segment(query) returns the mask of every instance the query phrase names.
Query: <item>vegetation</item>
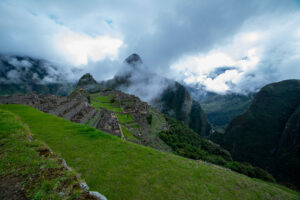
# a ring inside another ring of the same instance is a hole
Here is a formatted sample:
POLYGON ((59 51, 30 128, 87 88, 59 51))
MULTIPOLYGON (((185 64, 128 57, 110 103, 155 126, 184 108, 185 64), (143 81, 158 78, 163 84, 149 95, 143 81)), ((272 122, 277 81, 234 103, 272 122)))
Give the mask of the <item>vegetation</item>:
POLYGON ((261 179, 266 181, 275 182, 275 179, 268 173, 262 169, 258 167, 255 167, 248 163, 242 163, 234 161, 232 162, 227 162, 225 165, 225 167, 230 168, 230 169, 235 171, 246 175, 250 177, 257 178, 261 179))
POLYGON ((262 88, 257 94, 248 110, 244 114, 239 116, 232 121, 228 127, 225 134, 213 138, 215 142, 219 142, 222 146, 231 152, 234 160, 254 164, 270 172, 279 182, 292 184, 300 188, 300 173, 299 169, 300 165, 299 148, 300 129, 299 125, 300 113, 300 80, 287 80, 281 82, 270 84, 262 88), (299 109, 297 115, 297 107, 299 109))
POLYGON ((126 128, 127 127, 121 126, 121 128, 125 138, 126 139, 130 141, 134 141, 139 140, 138 138, 134 136, 134 131, 131 131, 126 128))
POLYGON ((0 154, 1 158, 0 163, 0 183, 2 188, 0 190, 0 198, 8 199, 14 196, 19 199, 25 198, 38 200, 39 199, 91 199, 87 197, 88 193, 79 189, 78 185, 79 183, 74 172, 66 170, 61 163, 62 161, 60 157, 50 152, 49 148, 45 144, 33 139, 31 134, 27 127, 13 114, 4 110, 0 110, 0 154), (21 192, 23 187, 24 194, 21 192))
POLYGON ((220 146, 202 138, 195 132, 183 124, 173 119, 166 116, 166 119, 169 125, 169 129, 164 131, 160 131, 160 137, 179 155, 194 159, 200 159, 211 162, 217 164, 224 165, 228 161, 232 160, 230 155, 228 151, 223 150, 220 146))
POLYGON ((152 108, 150 108, 149 111, 152 116, 151 127, 151 129, 153 132, 158 134, 162 129, 165 124, 166 126, 166 120, 164 116, 164 115, 152 108))
POLYGON ((115 101, 113 95, 105 96, 100 96, 97 94, 92 94, 90 98, 91 98, 91 102, 95 108, 100 109, 102 107, 114 112, 122 112, 118 101, 115 101))
POLYGON ((134 120, 130 114, 122 114, 116 113, 118 119, 120 123, 125 124, 129 122, 134 122, 134 120))
POLYGON ((158 105, 156 107, 163 113, 167 115, 185 123, 189 127, 202 136, 207 136, 211 129, 211 127, 206 118, 204 112, 201 107, 199 103, 193 100, 190 95, 186 88, 177 82, 174 82, 174 85, 170 84, 171 86, 165 90, 163 92, 160 97, 158 101, 158 105))
POLYGON ((249 164, 234 162, 232 160, 230 153, 219 146, 213 143, 208 140, 202 138, 196 133, 182 123, 180 123, 173 119, 166 117, 167 120, 170 127, 169 130, 159 132, 162 140, 166 142, 178 155, 198 160, 199 159, 213 163, 219 165, 224 166, 233 170, 251 177, 260 178, 264 180, 274 182, 274 178, 268 173, 260 168, 254 167, 249 164))
POLYGON ((146 119, 147 119, 148 124, 151 125, 152 123, 152 114, 148 115, 146 119))
POLYGON ((232 119, 246 111, 250 105, 251 101, 253 98, 253 94, 246 95, 232 94, 220 95, 214 94, 216 95, 206 97, 199 100, 203 109, 205 112, 208 120, 214 127, 216 129, 219 131, 224 132, 225 129, 232 119))
POLYGON ((102 132, 96 129, 80 124, 76 124, 50 114, 43 113, 31 107, 20 105, 0 105, 1 109, 8 110, 18 115, 22 121, 28 125, 35 138, 45 142, 53 151, 61 154, 68 164, 70 166, 80 173, 92 190, 99 191, 109 199, 217 199, 221 197, 225 200, 242 199, 295 199, 298 194, 286 188, 270 183, 262 182, 217 166, 158 151, 153 149, 122 140, 119 138, 102 132))

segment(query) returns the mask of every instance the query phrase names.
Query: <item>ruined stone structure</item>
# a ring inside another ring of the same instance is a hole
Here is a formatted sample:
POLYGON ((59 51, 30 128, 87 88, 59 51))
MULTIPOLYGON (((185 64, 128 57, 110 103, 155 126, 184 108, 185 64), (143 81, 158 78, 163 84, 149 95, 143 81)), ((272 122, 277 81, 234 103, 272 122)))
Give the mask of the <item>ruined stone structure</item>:
POLYGON ((15 94, 11 96, 0 96, 0 103, 5 104, 22 104, 31 106, 41 111, 59 116, 76 123, 88 124, 91 126, 117 136, 121 136, 121 132, 118 123, 118 121, 114 113, 108 110, 104 109, 97 110, 89 105, 85 90, 76 90, 68 97, 63 97, 51 95, 37 95, 33 93, 27 95, 15 94))

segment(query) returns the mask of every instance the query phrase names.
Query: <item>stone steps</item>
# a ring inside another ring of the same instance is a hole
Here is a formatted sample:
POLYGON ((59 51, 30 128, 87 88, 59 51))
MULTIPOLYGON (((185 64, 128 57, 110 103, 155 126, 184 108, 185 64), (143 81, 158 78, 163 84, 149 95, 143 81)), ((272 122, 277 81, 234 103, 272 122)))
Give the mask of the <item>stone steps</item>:
POLYGON ((95 114, 92 121, 91 121, 89 125, 95 128, 96 128, 97 125, 101 117, 101 113, 99 109, 95 114))
POLYGON ((71 108, 73 109, 71 109, 62 116, 64 118, 68 120, 70 120, 76 115, 83 109, 85 108, 85 103, 83 102, 78 103, 80 104, 75 104, 77 105, 71 108))
POLYGON ((49 113, 60 116, 64 115, 65 112, 66 114, 66 112, 80 102, 76 101, 68 101, 60 105, 56 108, 50 111, 49 112, 49 113))
POLYGON ((92 108, 91 108, 89 112, 85 115, 81 119, 79 123, 84 124, 85 124, 94 116, 97 111, 96 109, 92 108))

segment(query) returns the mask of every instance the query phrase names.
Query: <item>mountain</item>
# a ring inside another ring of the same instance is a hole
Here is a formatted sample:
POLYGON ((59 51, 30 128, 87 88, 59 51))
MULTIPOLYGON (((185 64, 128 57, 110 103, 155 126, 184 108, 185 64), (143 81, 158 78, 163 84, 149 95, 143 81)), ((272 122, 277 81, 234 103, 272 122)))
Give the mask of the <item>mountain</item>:
MULTIPOLYGON (((251 177, 259 178, 268 181, 275 182, 272 176, 258 168, 233 161, 229 152, 223 149, 218 145, 204 138, 181 122, 161 113, 147 104, 146 102, 142 102, 138 97, 115 90, 102 90, 98 92, 90 93, 80 87, 75 90, 67 97, 50 95, 38 95, 31 93, 25 95, 19 94, 15 94, 11 96, 6 96, 0 97, 0 103, 7 104, 22 104, 29 105, 42 111, 48 113, 64 118, 70 121, 90 126, 110 134, 121 138, 124 140, 151 147, 162 151, 171 152, 189 158, 199 160, 199 159, 222 166, 224 166, 238 172, 243 173, 251 177)), ((77 85, 84 87, 89 84, 83 84, 81 82, 88 83, 80 79, 77 85)), ((93 78, 83 80, 89 80, 94 84, 93 78)), ((89 74, 83 77, 91 77, 89 74)), ((197 110, 192 112, 197 113, 197 110)))
MULTIPOLYGON (((211 128, 199 103, 193 100, 186 89, 180 84, 176 82, 159 76, 153 73, 146 68, 138 54, 133 54, 125 59, 123 68, 113 79, 99 83, 89 74, 83 75, 76 86, 78 88, 82 88, 89 92, 95 92, 106 89, 117 89, 135 95, 148 102, 157 109, 183 122, 201 135, 205 136, 209 135, 211 128)), ((46 60, 37 59, 26 56, 14 56, 0 55, 0 95, 10 95, 16 93, 27 94, 32 92, 39 94, 51 94, 63 96, 67 96, 73 90, 75 85, 65 80, 65 74, 58 68, 46 60)))
POLYGON ((200 100, 201 105, 206 114, 208 121, 218 130, 222 129, 225 130, 227 126, 231 121, 233 119, 244 112, 249 108, 252 98, 253 100, 254 94, 251 94, 253 93, 246 95, 234 93, 229 93, 227 94, 216 94, 209 97, 205 97, 200 100))
POLYGON ((200 103, 206 115, 208 120, 216 130, 220 132, 224 132, 227 126, 231 120, 244 112, 249 108, 251 101, 255 94, 253 93, 246 94, 232 93, 220 94, 208 91, 203 86, 199 85, 190 85, 184 84, 185 88, 188 90, 191 95, 191 97, 200 103))
POLYGON ((287 184, 291 183, 300 189, 300 124, 300 117, 299 113, 300 105, 300 80, 287 80, 267 85, 260 90, 254 98, 248 110, 243 114, 235 118, 229 125, 224 135, 219 135, 212 137, 214 141, 218 142, 225 148, 231 152, 233 159, 243 162, 247 162, 259 166, 273 174, 276 179, 281 182, 287 184))
POLYGON ((76 86, 76 88, 81 88, 89 92, 96 92, 100 90, 100 88, 97 82, 92 76, 92 75, 88 73, 86 74, 85 74, 81 77, 76 86))
POLYGON ((22 105, 0 105, 1 158, 0 173, 0 191, 3 185, 7 187, 14 181, 27 178, 23 185, 10 185, 17 192, 23 192, 27 194, 29 199, 77 199, 81 199, 78 192, 72 189, 72 185, 76 183, 77 179, 84 179, 91 190, 98 191, 109 199, 139 199, 143 200, 154 199, 160 200, 177 199, 269 199, 292 200, 297 198, 298 193, 273 183, 268 183, 239 174, 225 168, 201 161, 188 159, 172 154, 135 144, 83 124, 74 123, 51 114, 41 112, 31 107, 22 105), (60 155, 73 171, 64 171, 55 160, 55 155, 60 155), (43 153, 40 157, 38 151, 40 147, 38 141, 42 142, 51 149, 50 157, 46 157, 45 147, 39 151, 43 153), (41 183, 37 177, 28 178, 32 176, 45 174, 50 176, 42 176, 41 183), (77 178, 71 179, 75 171, 80 173, 77 178), (3 173, 7 178, 8 182, 2 182, 3 173), (27 149, 32 149, 30 158, 27 149), (69 190, 73 192, 72 196, 68 196, 69 190), (64 175, 57 177, 55 173, 64 175), (21 135, 19 139, 12 139, 21 135), (18 166, 22 167, 21 171, 18 166), (21 157, 18 155, 26 155, 21 157))
POLYGON ((66 95, 73 90, 74 86, 70 83, 69 83, 64 79, 65 75, 55 66, 46 60, 38 59, 26 56, 0 55, 0 95, 8 94, 12 94, 18 92, 23 94, 27 93, 31 91, 42 94, 49 94, 66 95))
MULTIPOLYGON (((224 160, 223 166, 228 161, 232 161, 230 154, 222 149, 217 145, 207 141, 192 130, 183 128, 181 124, 181 135, 186 134, 194 138, 192 143, 184 138, 180 141, 181 146, 168 145, 170 139, 162 136, 164 130, 173 133, 172 127, 177 126, 178 121, 172 121, 172 126, 167 122, 172 119, 167 119, 164 115, 141 100, 133 95, 127 94, 120 91, 112 90, 107 90, 94 93, 89 93, 82 88, 78 88, 68 96, 38 95, 31 93, 26 95, 16 94, 9 96, 0 97, 0 103, 7 104, 23 104, 32 106, 44 112, 56 115, 77 123, 85 124, 111 134, 122 138, 126 140, 161 150, 171 152, 181 155, 183 151, 187 152, 182 156, 214 162, 210 157, 214 157, 219 160, 224 160)), ((87 84, 82 84, 82 79, 80 79, 77 85, 85 87, 87 84)))
POLYGON ((124 69, 117 74, 113 79, 99 83, 101 88, 112 89, 117 89, 127 93, 134 94, 143 100, 149 102, 154 107, 162 112, 183 122, 202 136, 207 136, 210 134, 211 128, 201 107, 200 104, 192 99, 189 93, 184 86, 177 82, 160 76, 149 71, 138 54, 133 54, 124 60, 124 69))

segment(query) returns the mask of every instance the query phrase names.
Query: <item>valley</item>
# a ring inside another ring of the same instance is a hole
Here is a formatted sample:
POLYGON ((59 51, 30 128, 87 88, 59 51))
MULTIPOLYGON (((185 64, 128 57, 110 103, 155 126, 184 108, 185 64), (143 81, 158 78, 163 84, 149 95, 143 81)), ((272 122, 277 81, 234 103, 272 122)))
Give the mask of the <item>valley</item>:
MULTIPOLYGON (((37 140, 44 142, 55 152, 62 156, 74 171, 77 177, 82 177, 92 189, 102 193, 109 199, 149 199, 152 194, 157 199, 180 199, 189 192, 193 200, 203 198, 214 199, 219 193, 214 194, 210 191, 229 192, 225 199, 254 199, 251 192, 256 190, 253 185, 267 188, 254 193, 256 199, 292 199, 296 193, 276 184, 276 182, 297 190, 297 182, 291 179, 283 172, 288 164, 279 172, 263 164, 265 161, 255 157, 247 160, 247 156, 239 157, 243 150, 236 152, 235 148, 239 148, 239 140, 232 136, 231 130, 240 114, 247 115, 255 104, 257 96, 261 96, 260 92, 256 95, 252 94, 246 95, 233 94, 219 95, 210 93, 203 97, 198 96, 200 103, 193 99, 194 95, 190 95, 191 88, 187 89, 179 83, 154 74, 145 76, 141 58, 137 54, 133 54, 124 61, 129 70, 124 74, 118 74, 112 80, 97 82, 91 74, 84 74, 77 83, 67 83, 74 86, 69 88, 69 92, 60 96, 53 94, 58 94, 60 90, 42 91, 32 88, 20 93, 15 92, 11 95, 2 90, 5 95, 0 96, 0 109, 11 112, 21 119, 30 129, 37 140), (163 85, 159 95, 154 96, 149 100, 139 90, 133 90, 142 83, 146 92, 156 80, 163 85), (243 189, 248 192, 243 194, 232 188, 240 188, 235 181, 240 182, 244 176, 248 186, 243 189), (225 187, 223 181, 216 185, 217 176, 223 177, 224 181, 233 183, 225 187), (196 190, 201 191, 208 187, 216 188, 199 195, 196 190), (168 190, 166 185, 171 182, 175 184, 173 190, 168 190), (202 180, 196 173, 202 173, 202 169, 206 174, 202 180), (286 196, 278 196, 280 190, 287 192, 286 196), (136 82, 136 76, 141 76, 142 82, 136 82), (184 174, 185 182, 180 182, 184 174), (234 142, 234 148, 229 147, 234 142), (107 176, 101 177, 106 172, 107 176), (178 187, 183 188, 178 192, 178 187), (217 173, 216 169, 222 170, 217 173), (266 186, 257 185, 258 183, 266 186)), ((296 109, 290 117, 285 133, 280 142, 280 155, 288 154, 294 156, 298 144, 297 127, 298 113, 296 109), (291 143, 296 142, 292 151, 282 147, 291 143)), ((292 91, 298 88, 285 83, 283 88, 288 88, 292 91)), ((254 125, 249 133, 253 133, 258 125, 254 125)), ((287 163, 291 162, 285 157, 281 157, 287 163)), ((50 87, 45 83, 45 89, 50 87)), ((268 109, 264 106, 261 110, 268 109)), ((259 136, 254 136, 260 141, 259 136)), ((247 148, 253 148, 250 144, 247 148)))

